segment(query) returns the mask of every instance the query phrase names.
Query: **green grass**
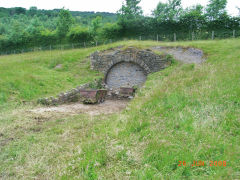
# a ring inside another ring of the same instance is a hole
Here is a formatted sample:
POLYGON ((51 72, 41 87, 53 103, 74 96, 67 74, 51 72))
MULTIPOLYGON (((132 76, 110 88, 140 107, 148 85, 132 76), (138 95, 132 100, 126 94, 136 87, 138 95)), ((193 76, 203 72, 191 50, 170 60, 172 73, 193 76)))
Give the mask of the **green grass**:
MULTIPOLYGON (((108 48, 109 46, 105 45, 97 48, 79 49, 63 51, 49 51, 29 53, 15 55, 5 56, 0 56, 0 109, 6 107, 6 102, 8 107, 10 105, 19 105, 23 102, 35 100, 41 97, 55 95, 63 91, 68 90, 82 84, 92 81, 97 78, 102 77, 101 73, 91 70, 90 69, 90 61, 86 58, 94 51, 108 48), (54 68, 58 65, 63 66, 59 69, 54 68)), ((110 46, 117 46, 117 44, 114 44, 110 46)))
MULTIPOLYGON (((175 63, 170 67, 162 71, 150 75, 144 87, 138 91, 136 97, 129 105, 125 111, 119 114, 92 117, 87 115, 61 116, 31 116, 25 111, 33 105, 23 105, 14 110, 10 108, 11 101, 22 100, 33 100, 41 96, 50 95, 93 79, 102 75, 89 70, 89 62, 84 62, 85 57, 97 49, 105 49, 111 46, 102 46, 97 48, 68 51, 64 51, 62 55, 57 56, 58 52, 51 57, 59 59, 64 66, 63 70, 57 71, 53 69, 57 63, 53 63, 49 52, 31 54, 25 54, 20 56, 5 56, 0 58, 1 79, 0 80, 3 105, 9 107, 0 113, 0 178, 21 179, 153 179, 240 179, 240 173, 240 43, 240 39, 230 40, 202 41, 171 43, 159 43, 160 45, 193 47, 200 48, 207 54, 209 60, 201 65, 175 63), (227 167, 210 167, 208 161, 227 161, 227 167), (204 167, 189 167, 194 160, 206 162, 204 167), (187 166, 178 167, 179 161, 186 161, 187 166), (43 87, 38 83, 45 82, 43 87), (69 82, 67 78, 73 78, 69 82)), ((115 46, 128 44, 140 47, 147 47, 159 44, 150 41, 142 42, 133 41, 129 42, 121 42, 111 45, 115 46)))

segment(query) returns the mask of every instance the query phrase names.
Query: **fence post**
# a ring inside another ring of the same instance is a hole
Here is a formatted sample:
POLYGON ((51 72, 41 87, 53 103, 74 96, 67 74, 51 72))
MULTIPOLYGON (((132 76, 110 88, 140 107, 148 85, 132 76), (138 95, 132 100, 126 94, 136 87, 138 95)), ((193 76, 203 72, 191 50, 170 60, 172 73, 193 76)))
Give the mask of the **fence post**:
POLYGON ((52 46, 50 44, 50 52, 52 50, 52 46))
POLYGON ((176 40, 176 33, 174 33, 174 43, 176 40))
POLYGON ((98 42, 96 40, 96 46, 98 46, 98 42))
POLYGON ((141 35, 139 38, 140 42, 142 39, 141 35))
POLYGON ((72 42, 72 49, 74 49, 74 44, 72 42))
POLYGON ((233 38, 235 38, 235 30, 233 30, 233 38))
POLYGON ((86 48, 86 43, 84 41, 84 48, 86 48))
POLYGON ((192 41, 193 41, 195 37, 194 36, 194 32, 192 32, 192 41))
POLYGON ((159 35, 157 33, 157 43, 159 40, 159 35))
POLYGON ((212 40, 214 40, 214 31, 212 31, 212 40))

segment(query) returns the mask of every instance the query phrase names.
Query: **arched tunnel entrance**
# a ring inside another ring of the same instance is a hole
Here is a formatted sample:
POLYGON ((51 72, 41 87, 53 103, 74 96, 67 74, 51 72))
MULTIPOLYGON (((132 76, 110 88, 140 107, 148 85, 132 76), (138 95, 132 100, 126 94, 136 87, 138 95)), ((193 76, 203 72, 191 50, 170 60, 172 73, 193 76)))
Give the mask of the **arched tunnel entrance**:
POLYGON ((130 62, 121 62, 112 66, 108 72, 105 78, 105 82, 108 86, 110 88, 114 88, 112 89, 123 87, 127 87, 140 86, 145 82, 147 77, 147 73, 144 70, 140 65, 130 62))

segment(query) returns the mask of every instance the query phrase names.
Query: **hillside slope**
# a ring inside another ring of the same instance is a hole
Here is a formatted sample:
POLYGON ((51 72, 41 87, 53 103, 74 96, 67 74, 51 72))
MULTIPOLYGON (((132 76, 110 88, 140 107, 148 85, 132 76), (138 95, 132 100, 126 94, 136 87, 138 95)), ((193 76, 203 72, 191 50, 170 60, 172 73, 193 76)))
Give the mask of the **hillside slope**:
MULTIPOLYGON (((97 50, 110 48, 110 46, 103 46, 94 48, 67 50, 63 51, 59 50, 38 52, 4 56, 0 56, 0 110, 5 107, 14 104, 22 104, 23 102, 35 100, 41 97, 55 95, 62 91, 67 90, 82 84, 86 83, 102 76, 102 74, 98 72, 90 70, 90 62, 86 59, 90 54, 97 50)), ((116 46, 119 44, 113 44, 112 46, 116 46)))
MULTIPOLYGON (((33 178, 44 179, 48 178, 65 179, 182 179, 240 179, 240 173, 240 89, 240 40, 204 41, 173 43, 165 43, 159 45, 173 46, 189 46, 202 49, 208 57, 207 61, 200 65, 175 63, 170 67, 162 71, 150 75, 144 87, 138 91, 136 97, 121 114, 91 116, 83 114, 71 116, 31 116, 26 110, 30 106, 22 106, 12 112, 12 110, 2 111, 0 118, 1 147, 0 151, 0 178, 13 178, 28 179, 33 178), (191 164, 195 161, 204 161, 204 166, 192 167, 191 164), (214 161, 219 162, 218 166, 214 166, 214 161), (221 165, 220 161, 225 163, 221 165)), ((133 41, 114 44, 112 46, 123 44, 145 47, 155 46, 160 44, 153 42, 140 42, 133 41)), ((83 55, 82 50, 75 50, 76 57, 85 56, 97 49, 92 49, 83 55)), ((42 92, 31 97, 41 96, 42 92)), ((111 47, 105 46, 98 49, 103 49, 111 47)), ((3 64, 10 63, 10 59, 3 64)), ((73 52, 64 52, 69 55, 73 52)), ((92 78, 98 75, 93 73, 92 78)), ((80 82, 76 79, 75 83, 80 82)))

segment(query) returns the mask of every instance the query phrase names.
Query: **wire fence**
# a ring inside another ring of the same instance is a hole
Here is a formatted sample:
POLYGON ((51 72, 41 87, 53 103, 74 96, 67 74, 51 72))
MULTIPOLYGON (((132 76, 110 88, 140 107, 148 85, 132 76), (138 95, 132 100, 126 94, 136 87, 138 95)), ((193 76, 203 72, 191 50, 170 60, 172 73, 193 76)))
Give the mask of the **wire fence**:
POLYGON ((72 43, 66 44, 48 45, 35 47, 27 48, 20 48, 12 50, 4 51, 0 51, 0 55, 20 54, 22 53, 31 52, 44 51, 61 50, 79 49, 80 48, 88 48, 98 46, 100 45, 112 43, 117 41, 119 40, 110 40, 106 41, 99 41, 92 42, 94 41, 88 42, 72 43))
POLYGON ((160 42, 168 42, 185 41, 206 40, 222 39, 231 38, 236 38, 240 37, 240 30, 230 30, 228 31, 210 31, 212 32, 207 31, 203 31, 188 33, 180 33, 162 34, 158 34, 158 33, 150 35, 144 35, 128 37, 125 38, 111 39, 100 41, 83 42, 77 43, 64 44, 52 45, 43 46, 27 48, 20 49, 22 48, 12 50, 4 51, 0 51, 0 55, 18 54, 23 53, 30 52, 43 51, 62 50, 66 50, 84 48, 95 47, 100 45, 109 44, 119 41, 128 40, 138 40, 142 41, 149 40, 160 42))

